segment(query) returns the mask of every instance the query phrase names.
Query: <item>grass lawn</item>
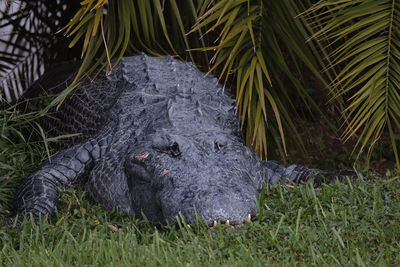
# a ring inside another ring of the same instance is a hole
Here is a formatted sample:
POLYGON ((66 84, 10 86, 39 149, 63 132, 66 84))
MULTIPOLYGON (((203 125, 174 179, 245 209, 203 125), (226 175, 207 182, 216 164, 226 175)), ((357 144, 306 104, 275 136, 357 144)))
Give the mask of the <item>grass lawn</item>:
MULTIPOLYGON (((283 187, 279 185, 266 187, 259 204, 260 213, 251 223, 233 228, 223 225, 211 229, 203 225, 194 225, 190 228, 183 223, 179 225, 157 225, 122 214, 117 211, 108 212, 92 202, 83 189, 69 189, 62 193, 56 216, 38 225, 27 222, 19 229, 10 229, 0 228, 0 266, 107 265, 151 266, 160 265, 254 266, 273 265, 361 265, 366 266, 385 265, 400 266, 400 177, 389 173, 386 177, 372 182, 363 180, 323 186, 316 190, 309 184, 293 188, 283 187)), ((33 170, 46 155, 45 150, 42 145, 28 142, 20 134, 19 127, 31 123, 30 115, 19 115, 12 111, 0 111, 0 219, 8 215, 13 209, 10 205, 13 193, 19 181, 33 170)))

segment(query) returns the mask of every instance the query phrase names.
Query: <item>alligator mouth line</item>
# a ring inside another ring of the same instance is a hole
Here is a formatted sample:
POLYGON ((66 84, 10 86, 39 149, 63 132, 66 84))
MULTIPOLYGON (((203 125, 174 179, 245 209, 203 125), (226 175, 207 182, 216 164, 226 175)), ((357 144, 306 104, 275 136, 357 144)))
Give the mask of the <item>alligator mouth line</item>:
MULTIPOLYGON (((214 220, 213 224, 210 226, 209 227, 210 230, 214 230, 218 225, 225 225, 228 227, 234 228, 251 223, 251 214, 248 214, 246 219, 243 223, 237 224, 232 224, 231 225, 230 220, 222 221, 222 222, 214 220)), ((190 229, 191 230, 193 230, 193 228, 191 224, 186 224, 186 227, 190 229)))
MULTIPOLYGON (((248 214, 246 218, 244 223, 251 223, 251 214, 248 214)), ((236 226, 236 224, 235 225, 231 225, 230 222, 230 220, 226 220, 225 222, 221 222, 227 226, 232 226, 232 227, 236 226)), ((214 219, 213 226, 210 228, 215 228, 218 224, 219 223, 215 220, 214 219)), ((239 224, 237 224, 238 225, 242 225, 243 223, 239 224)))

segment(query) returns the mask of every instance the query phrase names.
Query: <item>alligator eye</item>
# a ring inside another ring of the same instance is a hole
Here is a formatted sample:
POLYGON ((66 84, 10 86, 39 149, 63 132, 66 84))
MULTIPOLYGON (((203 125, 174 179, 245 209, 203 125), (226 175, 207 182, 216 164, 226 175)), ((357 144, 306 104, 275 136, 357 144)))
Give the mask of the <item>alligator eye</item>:
POLYGON ((181 150, 180 152, 179 146, 177 142, 174 142, 170 147, 170 152, 173 157, 177 157, 181 155, 181 150))
POLYGON ((220 152, 221 148, 222 150, 223 145, 218 142, 214 142, 214 146, 215 152, 218 152, 216 153, 220 152))

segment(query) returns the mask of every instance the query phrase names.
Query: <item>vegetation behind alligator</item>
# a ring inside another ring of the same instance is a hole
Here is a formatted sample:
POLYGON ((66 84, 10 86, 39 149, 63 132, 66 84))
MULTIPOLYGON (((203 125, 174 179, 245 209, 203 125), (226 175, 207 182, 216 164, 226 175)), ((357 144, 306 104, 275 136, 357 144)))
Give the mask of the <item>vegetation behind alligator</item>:
POLYGON ((262 161, 244 144, 235 114, 235 101, 225 93, 215 78, 203 74, 190 63, 181 62, 170 57, 155 58, 142 55, 123 59, 110 76, 101 76, 81 86, 75 94, 69 96, 55 115, 56 120, 49 120, 47 124, 52 128, 52 134, 83 133, 74 139, 75 145, 59 152, 26 179, 21 185, 16 201, 18 214, 31 213, 36 217, 54 212, 60 188, 84 183, 91 197, 107 209, 116 207, 126 213, 140 215, 142 211, 150 221, 175 222, 178 215, 182 214, 189 223, 196 221, 196 213, 207 224, 212 225, 216 221, 240 224, 257 213, 256 199, 264 183, 274 184, 279 182, 298 183, 312 179, 316 182, 329 181, 354 173, 349 171, 329 172, 293 165, 284 165, 274 161, 262 161))

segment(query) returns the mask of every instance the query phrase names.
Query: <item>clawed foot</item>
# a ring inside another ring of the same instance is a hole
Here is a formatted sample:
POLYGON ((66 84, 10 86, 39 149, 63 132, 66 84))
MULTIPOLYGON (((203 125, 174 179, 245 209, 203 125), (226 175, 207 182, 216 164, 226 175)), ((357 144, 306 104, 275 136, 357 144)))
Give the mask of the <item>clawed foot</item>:
POLYGON ((1 225, 2 223, 3 228, 8 228, 6 229, 13 228, 19 228, 21 226, 23 219, 22 220, 17 218, 18 217, 11 217, 9 218, 3 218, 1 221, 1 225))
POLYGON ((5 218, 1 219, 1 223, 3 227, 4 228, 8 229, 15 228, 20 228, 24 221, 33 221, 35 224, 39 224, 40 220, 41 219, 28 213, 24 216, 25 215, 21 214, 7 218, 5 218))

